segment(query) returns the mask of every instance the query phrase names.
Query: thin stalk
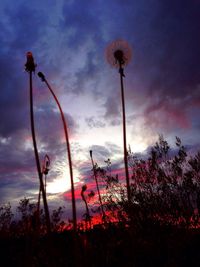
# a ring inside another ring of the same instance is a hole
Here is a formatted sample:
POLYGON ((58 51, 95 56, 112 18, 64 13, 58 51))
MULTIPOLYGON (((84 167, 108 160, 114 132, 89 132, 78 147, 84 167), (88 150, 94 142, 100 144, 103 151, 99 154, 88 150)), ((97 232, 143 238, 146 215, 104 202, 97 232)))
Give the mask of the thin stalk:
POLYGON ((105 223, 105 217, 106 219, 105 213, 103 207, 102 200, 99 188, 97 176, 94 162, 92 154, 92 151, 90 151, 90 155, 93 169, 93 174, 95 179, 97 191, 98 192, 98 196, 100 205, 101 212, 102 214, 102 218, 105 223))
POLYGON ((55 100, 58 106, 60 113, 64 129, 65 136, 66 142, 67 151, 69 164, 70 177, 71 183, 72 204, 73 222, 73 227, 76 232, 77 229, 77 220, 76 211, 75 194, 74 185, 73 172, 71 155, 69 139, 68 133, 67 126, 65 119, 64 114, 58 99, 53 91, 51 87, 47 81, 43 73, 39 72, 38 75, 46 84, 51 93, 55 100))
POLYGON ((122 110, 123 128, 123 138, 124 156, 125 174, 126 178, 127 194, 128 201, 130 204, 131 196, 130 188, 129 175, 128 166, 127 151, 126 134, 126 124, 125 107, 124 90, 123 79, 124 75, 122 65, 119 61, 120 68, 119 69, 120 76, 121 92, 122 106, 122 110))
POLYGON ((30 74, 29 78, 30 82, 30 111, 31 129, 32 136, 34 151, 35 157, 38 174, 39 179, 40 183, 40 187, 42 194, 44 206, 46 222, 47 227, 47 231, 49 232, 51 231, 50 220, 49 211, 47 202, 46 195, 44 188, 43 180, 40 163, 39 157, 36 140, 35 133, 34 121, 33 104, 33 98, 32 79, 32 71, 30 71, 29 74, 30 74))

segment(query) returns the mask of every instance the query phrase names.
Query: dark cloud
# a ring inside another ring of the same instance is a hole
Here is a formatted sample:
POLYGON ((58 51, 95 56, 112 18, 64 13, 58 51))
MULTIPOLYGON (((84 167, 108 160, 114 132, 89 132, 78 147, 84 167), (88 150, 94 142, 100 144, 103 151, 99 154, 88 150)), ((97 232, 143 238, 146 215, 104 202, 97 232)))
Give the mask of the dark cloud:
POLYGON ((5 136, 9 135, 14 131, 19 129, 24 126, 24 122, 26 119, 26 114, 27 114, 26 110, 27 106, 24 103, 25 96, 24 85, 18 78, 16 74, 16 70, 12 64, 11 65, 8 58, 6 55, 2 55, 0 62, 0 74, 1 89, 0 108, 1 119, 0 130, 0 134, 5 136))
POLYGON ((105 120, 110 121, 112 125, 117 125, 121 122, 119 122, 120 111, 121 105, 120 107, 120 102, 119 98, 117 98, 113 96, 109 96, 104 104, 105 110, 105 112, 104 116, 105 120))
POLYGON ((92 88, 91 93, 95 96, 102 97, 102 89, 100 86, 101 81, 104 74, 105 58, 105 48, 107 44, 105 33, 104 19, 107 20, 104 16, 106 5, 102 5, 101 1, 87 1, 83 2, 79 0, 66 3, 63 6, 63 17, 60 22, 60 26, 65 33, 65 40, 67 44, 66 54, 70 51, 70 55, 68 60, 69 64, 75 62, 76 62, 79 57, 79 66, 74 70, 73 81, 71 87, 74 94, 79 94, 87 91, 88 87, 92 88))
POLYGON ((102 34, 100 20, 101 11, 100 6, 98 1, 95 3, 90 0, 84 2, 84 3, 80 0, 71 2, 64 3, 63 8, 63 20, 61 23, 62 27, 65 28, 68 33, 68 45, 74 49, 80 48, 86 41, 90 40, 94 40, 96 41, 102 38, 102 34))
POLYGON ((152 85, 152 91, 158 88, 165 90, 166 94, 173 95, 183 96, 185 92, 197 85, 200 81, 199 75, 198 74, 200 70, 198 59, 200 55, 200 48, 199 50, 200 40, 198 26, 200 13, 192 1, 176 1, 172 3, 165 1, 161 9, 154 22, 155 30, 158 37, 158 44, 163 51, 162 55, 159 59, 160 75, 154 82, 152 85))
POLYGON ((87 124, 89 127, 89 128, 93 129, 91 128, 101 128, 105 127, 105 122, 104 122, 101 120, 97 119, 93 116, 89 117, 86 117, 85 120, 87 124))
POLYGON ((21 53, 22 49, 26 48, 27 49, 34 48, 36 45, 39 39, 42 35, 43 25, 45 25, 47 22, 48 17, 43 15, 43 10, 28 4, 28 3, 24 2, 24 3, 20 5, 16 8, 15 9, 10 7, 6 8, 5 10, 7 18, 7 22, 12 30, 11 35, 12 33, 11 41, 9 45, 13 52, 21 53), (14 25, 12 25, 13 23, 14 21, 14 25))
POLYGON ((19 199, 26 194, 31 191, 38 190, 39 182, 37 174, 33 152, 30 148, 26 147, 26 143, 28 140, 29 136, 25 130, 24 132, 16 133, 14 136, 7 139, 9 140, 1 139, 0 146, 0 183, 1 193, 0 202, 6 202, 6 199, 19 199))
POLYGON ((173 131, 176 129, 183 129, 188 130, 192 128, 198 119, 198 115, 200 111, 199 107, 199 103, 200 93, 198 85, 197 88, 193 88, 193 90, 189 91, 180 97, 175 97, 171 98, 170 96, 155 95, 149 96, 146 106, 144 110, 143 116, 145 120, 145 124, 150 128, 159 129, 159 131, 173 131))
POLYGON ((143 58, 139 59, 141 62, 143 70, 143 75, 146 74, 145 78, 150 80, 150 94, 161 91, 164 95, 184 97, 184 94, 196 85, 199 84, 200 79, 198 74, 200 70, 198 59, 200 55, 200 38, 198 33, 199 15, 200 15, 197 7, 194 1, 186 1, 174 1, 173 3, 169 1, 162 1, 157 7, 157 11, 149 25, 149 39, 145 38, 146 47, 143 51, 143 58))
MULTIPOLYGON (((77 94, 85 91, 89 84, 90 82, 95 90, 97 86, 96 82, 96 80, 99 76, 100 68, 100 66, 98 66, 98 62, 96 60, 97 57, 94 51, 91 51, 86 54, 86 56, 85 63, 83 67, 79 69, 75 73, 75 81, 73 87, 73 92, 77 94)), ((95 91, 94 89, 94 95, 95 93, 96 89, 95 91)))
POLYGON ((164 131, 171 131, 172 129, 179 128, 187 129, 191 127, 191 123, 184 106, 182 102, 180 102, 179 98, 177 102, 177 100, 173 101, 168 98, 159 99, 158 97, 158 100, 153 102, 148 106, 146 108, 144 112, 144 116, 146 125, 150 128, 151 128, 164 131))
MULTIPOLYGON (((57 108, 55 103, 55 107, 54 108, 52 104, 48 105, 46 105, 39 107, 38 105, 35 111, 35 119, 39 134, 43 143, 48 140, 49 137, 51 142, 51 138, 55 138, 55 140, 59 140, 60 139, 64 136, 64 128, 59 109, 57 108)), ((64 114, 66 126, 67 126, 67 129, 70 134, 70 135, 74 135, 78 127, 77 123, 75 121, 70 114, 64 114)))

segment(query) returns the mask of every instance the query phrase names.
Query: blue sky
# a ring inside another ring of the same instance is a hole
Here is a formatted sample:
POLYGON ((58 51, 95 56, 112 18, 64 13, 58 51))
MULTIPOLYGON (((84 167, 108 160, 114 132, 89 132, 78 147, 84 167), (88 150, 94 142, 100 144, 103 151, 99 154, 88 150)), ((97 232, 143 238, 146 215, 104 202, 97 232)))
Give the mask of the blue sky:
MULTIPOLYGON (((158 134, 163 134, 170 144, 174 143, 175 136, 179 136, 190 149, 199 148, 200 118, 200 36, 199 32, 200 16, 200 2, 196 0, 169 1, 149 0, 109 0, 45 1, 3 0, 0 4, 1 43, 0 52, 0 77, 1 85, 0 108, 1 117, 0 134, 0 203, 11 202, 13 205, 25 196, 36 200, 39 185, 37 176, 30 129, 28 75, 24 70, 27 51, 32 51, 37 67, 36 72, 42 71, 53 88, 62 105, 68 123, 77 193, 85 182, 89 183, 91 166, 89 158, 89 150, 92 149, 95 160, 101 165, 109 156, 116 168, 121 166, 123 156, 122 141, 121 106, 118 70, 110 67, 105 58, 105 50, 109 43, 117 39, 125 39, 132 49, 133 58, 125 70, 125 89, 127 124, 127 142, 135 153, 143 152, 157 140, 158 134)), ((48 198, 50 206, 64 205, 70 215, 71 203, 67 197, 70 186, 66 149, 60 115, 55 104, 44 83, 35 74, 33 78, 35 119, 38 145, 41 161, 46 153, 51 157, 51 170, 48 176, 48 198)), ((81 205, 78 199, 78 210, 81 215, 81 205)))

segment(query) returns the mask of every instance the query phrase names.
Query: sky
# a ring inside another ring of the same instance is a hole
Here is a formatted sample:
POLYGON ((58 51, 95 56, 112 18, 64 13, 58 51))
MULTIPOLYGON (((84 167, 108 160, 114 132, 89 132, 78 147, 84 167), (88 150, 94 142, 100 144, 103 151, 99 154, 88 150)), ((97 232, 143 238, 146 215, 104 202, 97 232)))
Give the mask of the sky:
POLYGON ((124 81, 126 112, 127 142, 134 154, 145 153, 157 140, 159 134, 163 134, 166 140, 172 145, 176 135, 180 137, 185 146, 192 151, 199 148, 200 118, 200 0, 194 0, 92 0, 77 0, 9 1, 1 0, 0 5, 0 41, 0 80, 1 84, 0 105, 1 122, 0 127, 0 205, 9 202, 15 207, 23 196, 35 201, 38 195, 39 183, 35 162, 31 133, 29 111, 29 75, 24 70, 27 51, 32 51, 36 65, 36 72, 33 76, 34 106, 35 123, 37 143, 41 163, 47 153, 51 160, 51 168, 47 178, 47 192, 48 202, 51 209, 64 205, 66 217, 71 217, 71 201, 69 169, 64 133, 59 111, 47 87, 37 76, 37 71, 42 71, 61 103, 68 126, 75 184, 77 210, 79 219, 84 212, 80 193, 82 185, 86 183, 89 191, 96 188, 92 176, 89 150, 93 151, 94 161, 103 166, 106 159, 110 158, 115 171, 123 169, 123 151, 120 82, 118 69, 110 67, 106 59, 106 48, 114 41, 120 39, 127 41, 132 51, 132 58, 124 71, 126 76, 124 81))

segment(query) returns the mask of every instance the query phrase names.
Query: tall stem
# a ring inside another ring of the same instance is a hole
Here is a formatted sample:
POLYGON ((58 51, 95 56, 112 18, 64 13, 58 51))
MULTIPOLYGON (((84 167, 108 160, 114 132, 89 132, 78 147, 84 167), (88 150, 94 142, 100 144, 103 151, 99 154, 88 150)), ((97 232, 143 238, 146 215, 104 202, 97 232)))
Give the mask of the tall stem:
POLYGON ((46 193, 45 193, 43 181, 41 169, 39 157, 36 140, 35 133, 34 121, 33 104, 33 98, 32 79, 32 71, 29 72, 30 76, 30 112, 31 128, 33 144, 35 157, 38 174, 40 185, 40 186, 42 193, 43 200, 45 213, 46 220, 47 230, 49 233, 51 231, 50 220, 49 211, 46 197, 46 193))
POLYGON ((125 108, 124 91, 123 79, 124 75, 122 65, 123 64, 119 63, 120 67, 119 70, 120 76, 121 90, 122 108, 123 126, 123 140, 124 152, 124 156, 125 174, 126 178, 127 194, 128 202, 130 202, 131 198, 130 186, 129 177, 128 165, 127 152, 126 134, 126 123, 125 108))
POLYGON ((63 125, 64 129, 65 136, 67 149, 69 165, 70 176, 71 184, 72 203, 73 223, 73 227, 76 232, 77 229, 77 220, 76 211, 75 194, 74 185, 73 172, 71 156, 70 146, 68 134, 67 125, 65 120, 64 113, 63 112, 60 104, 57 97, 56 96, 51 87, 45 78, 43 80, 46 84, 54 98, 58 106, 60 112, 63 125))

